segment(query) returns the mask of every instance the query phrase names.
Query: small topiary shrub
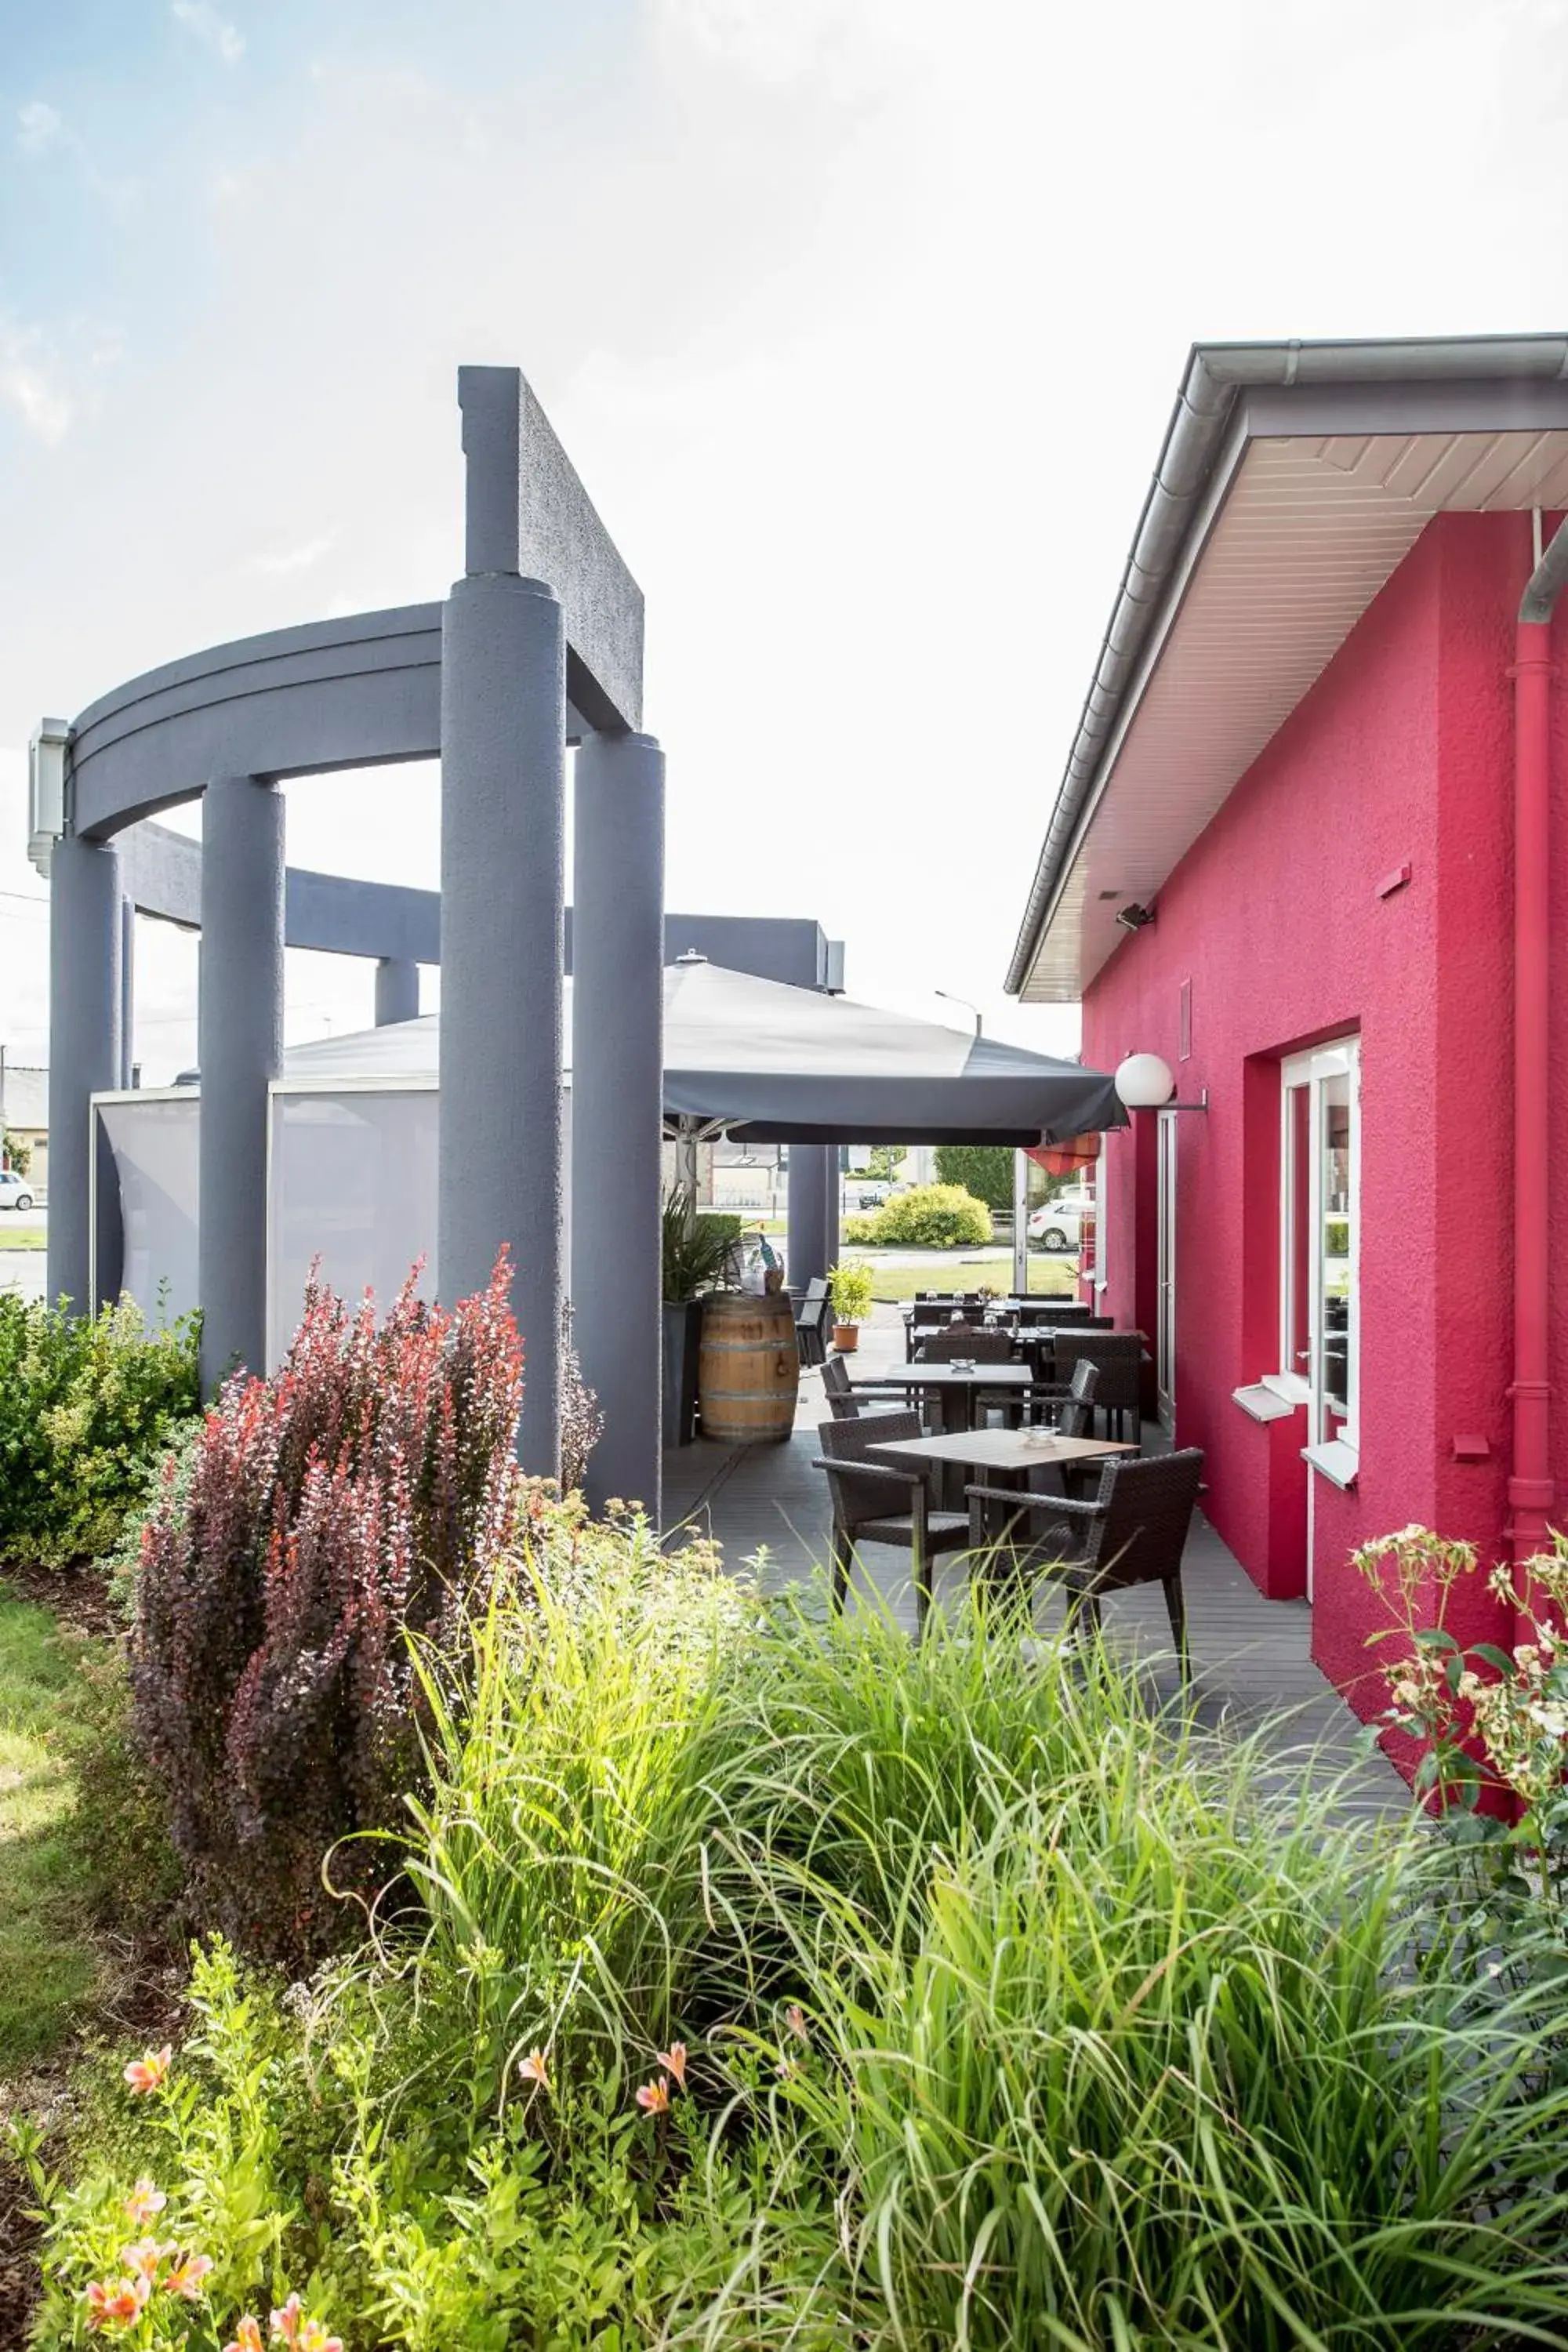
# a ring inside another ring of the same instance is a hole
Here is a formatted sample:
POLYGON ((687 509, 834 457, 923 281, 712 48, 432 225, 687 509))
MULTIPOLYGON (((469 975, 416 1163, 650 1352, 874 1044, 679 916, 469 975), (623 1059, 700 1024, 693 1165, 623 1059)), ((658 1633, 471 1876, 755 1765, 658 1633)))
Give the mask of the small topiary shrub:
POLYGON ((56 1567, 112 1551, 161 1455, 199 1407, 196 1318, 187 1317, 164 1328, 153 1328, 129 1298, 88 1318, 6 1293, 0 1295, 0 1559, 56 1567))
POLYGON ((875 1218, 875 1240, 881 1245, 951 1248, 984 1245, 992 1239, 991 1216, 985 1204, 957 1185, 939 1184, 914 1187, 889 1199, 875 1218))
MULTIPOLYGON (((343 1931, 343 1911, 322 1884, 323 1861, 342 1839, 402 1824, 405 1793, 419 1785, 418 1681, 406 1634, 447 1647, 472 1598, 485 1592, 514 1528, 524 1489, 513 1452, 522 1392, 522 1347, 506 1299, 510 1272, 501 1261, 487 1291, 447 1312, 420 1301, 410 1279, 379 1328, 372 1299, 354 1311, 314 1282, 287 1360, 272 1379, 235 1378, 205 1422, 184 1482, 174 1463, 143 1539, 132 1657, 137 1731, 162 1790, 200 1916, 257 1955, 300 1967, 329 1948, 343 1931)), ((335 1885, 372 1896, 395 1866, 390 1845, 362 1838, 338 1853, 335 1885)))

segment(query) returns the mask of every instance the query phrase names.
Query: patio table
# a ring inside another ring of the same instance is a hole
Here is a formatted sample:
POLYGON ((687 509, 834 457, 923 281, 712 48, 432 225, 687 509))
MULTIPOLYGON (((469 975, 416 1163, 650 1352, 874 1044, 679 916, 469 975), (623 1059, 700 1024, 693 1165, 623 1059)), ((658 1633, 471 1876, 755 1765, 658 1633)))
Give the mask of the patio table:
MULTIPOLYGON (((876 1378, 875 1386, 884 1391, 890 1386, 931 1393, 936 1403, 944 1433, 973 1428, 976 1394, 1007 1389, 1026 1390, 1033 1377, 1030 1366, 1024 1362, 982 1363, 965 1367, 952 1363, 906 1362, 893 1365, 876 1378)), ((871 1387, 873 1382, 851 1381, 851 1387, 871 1387)))
POLYGON ((984 1473, 984 1483, 1006 1486, 1023 1493, 1028 1490, 1031 1475, 1048 1468, 1059 1469, 1139 1452, 1137 1444, 1068 1436, 1040 1429, 982 1428, 899 1441, 872 1449, 901 1462, 941 1465, 949 1485, 956 1468, 976 1468, 984 1473))

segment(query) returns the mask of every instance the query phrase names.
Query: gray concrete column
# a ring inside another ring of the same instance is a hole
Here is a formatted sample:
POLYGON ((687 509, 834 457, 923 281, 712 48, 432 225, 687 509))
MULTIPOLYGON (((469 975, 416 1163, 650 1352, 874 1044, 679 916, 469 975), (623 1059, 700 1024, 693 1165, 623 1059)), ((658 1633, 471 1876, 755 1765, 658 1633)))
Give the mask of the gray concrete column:
POLYGON ((266 1370, 268 1087, 281 1066, 284 951, 285 807, 277 786, 246 775, 209 782, 204 798, 198 1037, 202 1100, 200 1124, 198 1283, 203 1317, 201 1368, 204 1389, 209 1395, 237 1365, 258 1374, 266 1370))
POLYGON ((118 1292, 119 1266, 100 1265, 97 1299, 90 1280, 91 1154, 90 1095, 117 1088, 121 1082, 121 950, 120 860, 112 847, 67 836, 56 842, 51 857, 48 1290, 52 1302, 67 1297, 79 1314, 118 1292))
POLYGON ((509 1244, 515 1271, 511 1298, 527 1352, 520 1459, 533 1475, 558 1475, 560 1461, 559 1344, 563 1300, 563 1166, 561 1097, 563 991, 563 964, 565 636, 561 605, 546 584, 499 571, 472 573, 454 585, 444 612, 441 696, 441 990, 437 1274, 441 1297, 449 1304, 487 1286, 500 1245, 509 1244))
POLYGON ((374 1025, 382 1026, 416 1019, 420 1013, 420 989, 418 963, 407 959, 384 957, 377 961, 374 981, 374 1025))
POLYGON ((657 1526, 660 1504, 662 1003, 664 833, 664 757, 653 737, 635 733, 619 739, 588 736, 577 752, 574 801, 572 1146, 572 1292, 575 1340, 584 1378, 596 1393, 605 1425, 586 1470, 587 1499, 596 1512, 613 1496, 642 1502, 657 1526))
POLYGON ((829 1148, 822 1145, 795 1143, 790 1146, 786 1196, 787 1234, 785 1245, 786 1277, 792 1288, 803 1289, 811 1280, 822 1278, 827 1271, 827 1165, 829 1148))
POLYGON ((118 1083, 122 1090, 131 1087, 134 1045, 135 907, 132 899, 127 895, 121 901, 121 1076, 118 1083))

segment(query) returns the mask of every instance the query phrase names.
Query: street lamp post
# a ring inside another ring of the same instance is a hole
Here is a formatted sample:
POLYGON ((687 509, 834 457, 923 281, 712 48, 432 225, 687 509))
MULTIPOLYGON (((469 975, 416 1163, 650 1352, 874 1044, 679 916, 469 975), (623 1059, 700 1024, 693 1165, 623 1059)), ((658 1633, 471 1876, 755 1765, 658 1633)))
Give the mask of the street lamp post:
POLYGON ((981 1010, 970 1001, 944 990, 937 989, 932 992, 944 1001, 954 1003, 963 1007, 974 1015, 974 1034, 977 1041, 983 1036, 983 1015, 981 1010))

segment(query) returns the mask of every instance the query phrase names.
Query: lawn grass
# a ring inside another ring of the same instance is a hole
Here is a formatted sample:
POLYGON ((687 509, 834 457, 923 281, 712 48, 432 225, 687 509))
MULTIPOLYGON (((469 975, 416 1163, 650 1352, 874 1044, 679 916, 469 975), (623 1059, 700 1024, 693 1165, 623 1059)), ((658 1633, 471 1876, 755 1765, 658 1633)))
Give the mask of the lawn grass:
POLYGON ((72 1643, 46 1611, 9 1597, 0 1586, 0 2079, 47 2054, 94 1984, 100 1963, 88 1928, 93 1892, 69 1832, 77 1795, 74 1775, 58 1736, 75 1712, 77 1675, 72 1643))
POLYGON ((47 1231, 38 1227, 15 1227, 0 1225, 0 1250, 38 1251, 47 1248, 47 1231))
MULTIPOLYGON (((912 1299, 918 1291, 929 1289, 963 1290, 987 1287, 1010 1293, 1013 1282, 1011 1252, 978 1251, 956 1259, 950 1254, 939 1254, 931 1264, 887 1264, 876 1250, 846 1248, 845 1255, 862 1259, 872 1267, 874 1297, 880 1301, 902 1302, 912 1299)), ((1076 1257, 1031 1255, 1028 1264, 1030 1297, 1077 1297, 1076 1257)))

